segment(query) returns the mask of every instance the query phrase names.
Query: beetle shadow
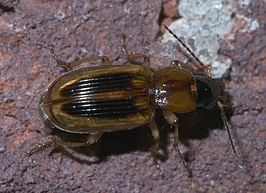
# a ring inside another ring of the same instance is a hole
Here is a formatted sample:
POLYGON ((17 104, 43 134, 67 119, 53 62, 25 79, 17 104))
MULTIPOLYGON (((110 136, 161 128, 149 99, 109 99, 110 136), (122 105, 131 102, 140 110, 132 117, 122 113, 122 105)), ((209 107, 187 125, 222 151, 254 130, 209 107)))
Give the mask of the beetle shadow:
MULTIPOLYGON (((125 154, 136 151, 149 152, 153 145, 154 141, 148 126, 143 126, 138 128, 115 132, 105 133, 103 135, 98 142, 86 147, 71 148, 71 151, 66 151, 59 148, 54 151, 58 151, 79 162, 87 164, 97 164, 103 162, 111 156, 125 154), (93 161, 89 158, 94 157, 93 161)), ((192 112, 184 114, 177 114, 179 121, 179 135, 180 141, 184 143, 189 140, 198 139, 206 139, 209 135, 210 131, 217 129, 224 129, 219 107, 214 108, 209 110, 208 109, 198 108, 192 112)), ((170 153, 177 153, 175 152, 168 152, 167 148, 170 144, 168 135, 174 132, 174 128, 169 125, 164 119, 160 110, 158 110, 155 120, 158 126, 160 134, 160 152, 164 152, 157 155, 158 160, 163 162, 168 159, 170 153)), ((225 111, 227 118, 231 117, 233 113, 233 109, 231 107, 227 107, 225 111)), ((80 139, 84 137, 84 135, 71 135, 70 138, 80 139)))
MULTIPOLYGON (((219 129, 221 130, 225 128, 223 122, 220 111, 220 110, 217 106, 212 109, 197 108, 197 109, 192 112, 184 114, 177 114, 180 119, 179 126, 180 124, 180 139, 204 139, 208 137, 210 132, 210 131, 214 130, 219 129)), ((228 120, 232 115, 234 110, 230 107, 225 109, 225 113, 228 120)))
MULTIPOLYGON (((149 126, 145 125, 137 128, 120 131, 103 133, 100 139, 95 143, 89 146, 71 148, 66 145, 56 145, 54 149, 49 153, 52 155, 57 152, 59 152, 80 163, 89 165, 93 164, 97 164, 105 161, 111 156, 126 154, 137 151, 146 152, 150 152, 154 142, 149 126)), ((51 134, 58 137, 64 141, 71 143, 76 142, 85 141, 87 135, 81 134, 71 134, 57 129, 53 129, 50 133, 51 134)), ((161 124, 158 124, 158 128, 160 128, 160 148, 164 153, 168 143, 167 140, 167 135, 168 133, 161 130, 170 127, 161 122, 165 122, 159 111, 158 112, 158 116, 156 116, 156 122, 161 124)), ((158 154, 158 159, 163 160, 167 159, 167 155, 162 155, 158 154)), ((51 126, 47 125, 45 126, 49 128, 51 126)))
MULTIPOLYGON (((59 147, 54 149, 54 150, 62 153, 74 160, 79 161, 77 162, 88 164, 88 165, 93 164, 97 164, 105 161, 111 156, 126 154, 131 152, 140 151, 145 152, 149 152, 153 144, 153 139, 150 132, 148 127, 143 126, 138 128, 121 131, 105 133, 102 136, 97 142, 89 146, 80 147, 74 148, 63 148, 59 147), (91 160, 92 156, 95 159, 91 160)), ((79 135, 81 136, 76 135, 74 136, 78 138, 82 138, 85 136, 79 135)), ((69 137, 73 139, 73 135, 69 137)), ((66 137, 64 133, 64 138, 66 137)))

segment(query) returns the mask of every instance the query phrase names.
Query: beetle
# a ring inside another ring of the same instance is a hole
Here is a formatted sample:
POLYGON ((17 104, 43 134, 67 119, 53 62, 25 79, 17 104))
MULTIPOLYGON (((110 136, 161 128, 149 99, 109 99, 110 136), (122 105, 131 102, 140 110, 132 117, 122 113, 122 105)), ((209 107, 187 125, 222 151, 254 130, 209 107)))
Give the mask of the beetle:
POLYGON ((98 56, 81 59, 69 63, 61 60, 54 52, 50 45, 50 50, 51 54, 59 66, 65 68, 68 72, 60 76, 51 83, 44 93, 39 104, 39 108, 44 122, 49 124, 54 128, 68 134, 80 134, 85 136, 85 140, 72 142, 56 137, 52 140, 38 146, 28 152, 30 155, 52 145, 66 145, 71 147, 84 146, 88 146, 99 140, 103 133, 136 128, 142 125, 148 125, 150 129, 155 142, 151 152, 155 162, 160 139, 158 128, 154 120, 156 108, 160 108, 165 119, 169 124, 175 127, 174 138, 174 146, 182 160, 186 164, 178 148, 179 130, 177 113, 187 113, 192 111, 199 107, 211 109, 217 105, 220 110, 221 117, 227 130, 233 151, 236 152, 231 137, 227 120, 224 111, 223 106, 220 100, 224 91, 224 87, 222 79, 215 79, 211 77, 210 69, 204 66, 194 54, 166 25, 165 27, 192 56, 201 68, 200 72, 193 73, 184 62, 176 60, 172 61, 170 66, 153 71, 150 67, 150 60, 145 54, 129 54, 126 49, 123 37, 121 42, 122 50, 127 61, 122 65, 112 65, 109 59, 105 56, 98 56), (76 69, 72 69, 80 64, 101 61, 101 65, 76 69))

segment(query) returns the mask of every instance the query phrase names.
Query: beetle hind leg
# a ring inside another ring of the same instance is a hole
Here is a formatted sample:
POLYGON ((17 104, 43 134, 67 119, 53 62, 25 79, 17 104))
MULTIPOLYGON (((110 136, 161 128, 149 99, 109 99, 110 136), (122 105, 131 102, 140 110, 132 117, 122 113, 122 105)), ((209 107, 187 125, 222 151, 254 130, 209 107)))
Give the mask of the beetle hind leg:
POLYGON ((57 143, 60 145, 63 145, 74 148, 76 147, 80 147, 89 146, 98 141, 102 135, 104 133, 97 133, 95 134, 88 134, 85 140, 84 141, 76 142, 72 142, 64 140, 60 138, 57 139, 57 143))
POLYGON ((27 154, 29 157, 36 153, 40 152, 52 147, 53 148, 59 147, 64 149, 64 146, 71 147, 71 148, 80 147, 89 146, 98 141, 102 135, 102 133, 98 133, 94 134, 88 134, 86 138, 86 140, 79 142, 70 142, 62 139, 58 137, 54 137, 54 138, 41 144, 39 144, 35 147, 27 152, 27 154))
POLYGON ((32 150, 27 151, 27 153, 28 157, 32 156, 32 155, 45 150, 52 147, 55 148, 56 146, 56 138, 54 138, 50 140, 43 143, 39 144, 31 149, 32 150))
POLYGON ((108 57, 104 56, 94 56, 82 59, 79 59, 72 62, 66 62, 60 59, 55 53, 52 45, 49 45, 49 49, 52 56, 56 61, 58 66, 60 66, 66 70, 70 70, 75 67, 81 64, 91 62, 95 62, 100 60, 102 65, 111 65, 111 63, 108 57))

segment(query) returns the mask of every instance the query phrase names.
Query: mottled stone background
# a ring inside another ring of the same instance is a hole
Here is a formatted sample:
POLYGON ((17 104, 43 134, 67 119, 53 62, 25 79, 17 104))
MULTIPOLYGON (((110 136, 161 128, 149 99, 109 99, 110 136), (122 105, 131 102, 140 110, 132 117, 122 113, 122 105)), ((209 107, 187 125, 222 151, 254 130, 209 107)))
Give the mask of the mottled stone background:
POLYGON ((0 192, 193 192, 265 192, 266 182, 266 129, 265 95, 266 89, 266 4, 265 0, 249 1, 245 0, 212 1, 218 3, 202 5, 200 0, 195 1, 195 6, 189 1, 172 1, 168 0, 154 1, 140 1, 60 0, 0 0, 0 143, 0 192), (189 140, 190 158, 189 166, 192 172, 192 178, 188 177, 187 171, 172 148, 173 138, 173 131, 158 114, 157 122, 160 128, 162 141, 161 146, 163 157, 159 160, 165 174, 163 179, 150 157, 149 149, 153 143, 150 132, 146 127, 122 132, 105 134, 98 143, 89 148, 81 148, 65 152, 47 150, 29 157, 25 153, 36 145, 47 140, 51 137, 45 128, 39 116, 37 106, 41 95, 49 83, 63 71, 56 66, 47 48, 47 44, 53 44, 58 55, 67 61, 93 55, 106 55, 115 63, 122 63, 124 59, 120 46, 121 32, 127 35, 127 44, 129 52, 140 52, 149 56, 154 69, 169 65, 172 59, 188 60, 176 42, 166 42, 162 24, 166 24, 179 33, 175 26, 182 28, 181 33, 191 46, 195 45, 195 52, 205 61, 217 64, 225 62, 227 70, 223 67, 219 72, 219 65, 214 66, 216 75, 223 71, 227 73, 226 89, 231 99, 231 107, 227 111, 233 132, 233 136, 239 156, 238 158, 232 153, 226 132, 222 127, 217 109, 210 111, 198 111, 181 117, 181 140, 189 140), (211 21, 205 20, 209 11, 209 6, 214 6, 219 14, 217 19, 221 19, 221 26, 213 26, 211 21), (215 38, 215 45, 210 41, 200 44, 201 37, 205 39, 215 38), (206 48, 201 50, 198 45, 206 48), (184 19, 180 26, 180 19, 184 19), (202 21, 206 22, 202 28, 202 21), (196 11, 203 10, 202 14, 196 11), (184 29, 189 30, 185 34, 184 29), (212 34, 218 31, 218 35, 212 34), (202 36, 197 33, 203 32, 202 36))

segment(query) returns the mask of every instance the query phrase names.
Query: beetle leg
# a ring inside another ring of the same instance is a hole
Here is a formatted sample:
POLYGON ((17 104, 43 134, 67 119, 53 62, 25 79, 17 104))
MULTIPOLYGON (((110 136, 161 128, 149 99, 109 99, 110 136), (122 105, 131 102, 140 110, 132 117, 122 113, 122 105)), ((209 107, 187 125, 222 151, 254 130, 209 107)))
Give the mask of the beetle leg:
POLYGON ((71 142, 63 140, 60 138, 57 139, 56 143, 60 145, 65 145, 69 147, 78 147, 89 146, 98 141, 102 135, 104 133, 98 133, 94 134, 88 134, 88 135, 85 141, 79 142, 71 142))
POLYGON ((163 176, 163 173, 161 168, 157 160, 156 154, 157 154, 159 146, 160 138, 159 131, 157 126, 154 120, 150 122, 149 125, 152 135, 154 139, 155 143, 152 147, 151 151, 151 155, 156 166, 160 171, 160 175, 163 176))
POLYGON ((129 54, 126 48, 125 41, 126 35, 124 34, 122 34, 122 37, 120 45, 121 45, 122 49, 123 52, 126 59, 128 63, 130 63, 134 65, 142 65, 148 68, 149 70, 150 68, 150 61, 148 57, 146 55, 142 54, 129 54), (139 59, 143 59, 143 62, 141 63, 137 61, 139 59))
POLYGON ((135 65, 142 65, 149 69, 150 67, 150 61, 148 57, 142 54, 130 54, 125 58, 127 58, 127 62, 132 64, 135 65), (141 63, 136 60, 140 59, 143 58, 143 62, 141 63))
POLYGON ((151 152, 152 150, 151 154, 152 152, 152 156, 156 163, 156 155, 158 150, 160 139, 159 131, 157 126, 154 120, 153 121, 149 123, 149 125, 152 135, 154 139, 155 143, 153 146, 151 152))
POLYGON ((101 60, 103 66, 104 65, 111 65, 111 63, 108 57, 104 56, 92 56, 94 57, 90 57, 86 58, 73 61, 74 62, 67 63, 69 69, 70 69, 84 63, 93 62, 97 62, 95 61, 101 60))
POLYGON ((178 147, 179 139, 179 120, 176 115, 172 112, 164 110, 162 111, 164 118, 165 116, 166 121, 171 125, 173 125, 175 127, 174 138, 174 147, 178 154, 184 165, 186 166, 187 164, 183 155, 178 147))
POLYGON ((194 66, 189 65, 181 61, 177 60, 173 60, 170 64, 171 66, 175 66, 179 68, 180 69, 184 69, 182 68, 186 69, 190 70, 188 71, 194 72, 198 69, 194 66))
POLYGON ((84 142, 67 142, 58 137, 54 137, 54 138, 50 140, 38 145, 32 149, 27 152, 27 155, 30 156, 31 156, 36 153, 52 147, 54 148, 60 146, 58 147, 62 147, 64 145, 70 147, 77 147, 88 146, 96 142, 102 135, 102 133, 98 133, 96 134, 89 134, 84 142))
POLYGON ((111 65, 111 63, 107 56, 95 56, 82 59, 76 60, 72 62, 66 62, 60 59, 55 53, 52 46, 50 45, 49 44, 49 49, 52 56, 56 61, 58 66, 60 66, 62 67, 66 70, 70 70, 75 67, 81 64, 91 62, 97 62, 95 61, 101 60, 103 65, 111 65))
POLYGON ((54 138, 41 144, 39 144, 32 149, 28 151, 27 150, 27 154, 29 157, 38 152, 43 151, 46 149, 50 148, 51 147, 55 147, 56 145, 56 138, 54 138))

